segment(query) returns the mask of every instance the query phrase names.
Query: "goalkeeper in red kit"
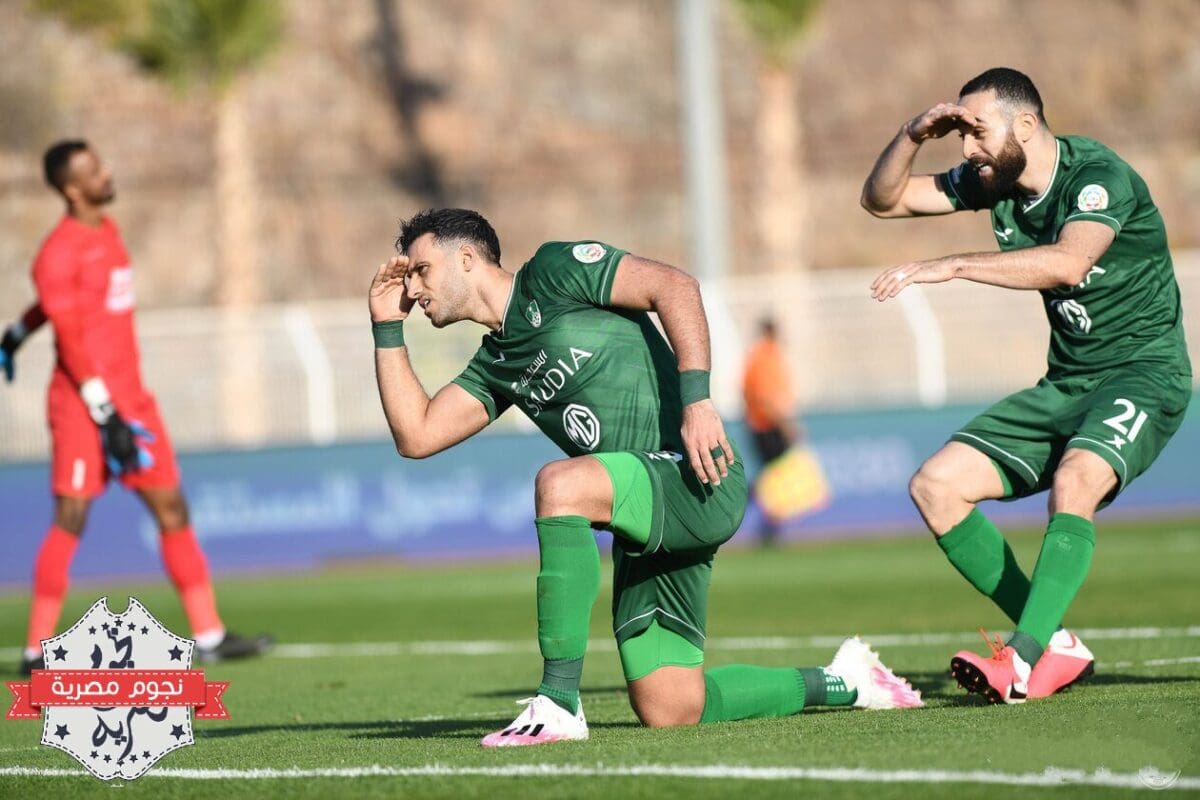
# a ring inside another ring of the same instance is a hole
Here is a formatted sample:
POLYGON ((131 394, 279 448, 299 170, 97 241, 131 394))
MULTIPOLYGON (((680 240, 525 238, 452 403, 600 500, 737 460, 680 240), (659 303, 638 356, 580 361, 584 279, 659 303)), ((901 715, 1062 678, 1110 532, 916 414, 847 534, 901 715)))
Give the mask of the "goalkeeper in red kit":
POLYGON ((72 140, 55 143, 44 155, 45 180, 66 199, 66 214, 46 238, 31 269, 38 299, 0 338, 0 367, 12 381, 15 352, 25 337, 49 320, 55 331, 57 361, 48 387, 47 410, 52 443, 51 474, 55 516, 36 558, 33 571, 33 597, 21 672, 55 666, 44 662, 40 642, 55 635, 68 584, 69 569, 92 503, 112 477, 139 495, 159 525, 163 564, 181 599, 202 662, 258 654, 271 644, 268 637, 246 638, 227 631, 217 611, 206 560, 191 527, 174 452, 154 398, 142 383, 135 335, 132 266, 116 225, 102 210, 114 197, 111 172, 85 141, 72 140))

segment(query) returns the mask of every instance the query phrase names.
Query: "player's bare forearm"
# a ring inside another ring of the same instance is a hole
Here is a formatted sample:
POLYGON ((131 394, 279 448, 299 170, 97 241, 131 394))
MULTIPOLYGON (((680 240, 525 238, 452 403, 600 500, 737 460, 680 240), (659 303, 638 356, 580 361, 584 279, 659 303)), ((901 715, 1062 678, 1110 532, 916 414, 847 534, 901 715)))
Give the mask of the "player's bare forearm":
POLYGON ((660 319, 667 339, 676 355, 680 370, 711 370, 711 351, 709 330, 698 282, 689 276, 684 275, 685 280, 672 281, 664 290, 653 306, 660 319))
POLYGON ((939 103, 904 124, 880 156, 865 183, 860 201, 863 207, 874 216, 883 218, 949 214, 957 209, 937 184, 937 178, 932 175, 912 175, 913 162, 922 142, 929 139, 942 137, 954 130, 968 128, 975 124, 975 118, 968 110, 953 103, 939 103))
POLYGON ((667 264, 627 254, 622 259, 618 266, 610 298, 611 305, 620 308, 654 311, 658 314, 667 338, 676 355, 680 371, 695 370, 710 370, 711 362, 709 331, 698 282, 692 276, 667 264))
POLYGON ((920 146, 907 134, 907 122, 882 152, 865 182, 860 200, 862 207, 874 215, 886 216, 899 206, 911 175, 912 166, 920 146))
POLYGON ((375 353, 376 378, 382 406, 393 438, 399 453, 407 457, 420 457, 420 430, 430 402, 430 398, 411 367, 406 347, 394 348, 376 348, 375 353))
POLYGON ((871 285, 872 298, 881 301, 894 297, 907 286, 914 283, 936 283, 958 278, 1000 287, 1021 290, 1039 290, 1073 286, 1085 280, 1093 266, 1107 250, 1116 235, 1112 229, 1100 223, 1080 220, 1068 223, 1061 231, 1057 243, 1001 252, 957 254, 929 261, 912 262, 891 267, 879 275, 871 285))
POLYGON ((377 348, 375 352, 376 375, 381 401, 397 451, 406 458, 425 458, 456 444, 483 429, 489 422, 488 414, 482 403, 453 382, 444 387, 432 398, 428 395, 412 368, 406 347, 393 348, 377 348))
POLYGON ((1091 262, 1075 254, 1052 245, 1047 245, 1005 252, 983 252, 953 255, 946 258, 954 277, 1000 287, 1021 290, 1052 289, 1074 285, 1085 278, 1091 262))

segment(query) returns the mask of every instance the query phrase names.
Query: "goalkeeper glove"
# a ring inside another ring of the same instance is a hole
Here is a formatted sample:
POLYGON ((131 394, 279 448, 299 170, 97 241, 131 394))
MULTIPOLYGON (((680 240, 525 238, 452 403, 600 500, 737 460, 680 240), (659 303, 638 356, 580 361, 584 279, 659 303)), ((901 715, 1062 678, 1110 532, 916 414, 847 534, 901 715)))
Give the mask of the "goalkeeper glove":
POLYGON ((111 472, 120 475, 152 467, 154 462, 152 456, 141 444, 154 441, 153 435, 137 420, 126 420, 117 413, 107 389, 100 377, 92 377, 80 386, 81 395, 93 420, 98 426, 106 462, 111 472))
POLYGON ((22 322, 18 320, 7 327, 0 341, 0 367, 3 371, 7 382, 11 383, 14 379, 15 369, 15 352, 22 344, 27 334, 27 330, 22 322))

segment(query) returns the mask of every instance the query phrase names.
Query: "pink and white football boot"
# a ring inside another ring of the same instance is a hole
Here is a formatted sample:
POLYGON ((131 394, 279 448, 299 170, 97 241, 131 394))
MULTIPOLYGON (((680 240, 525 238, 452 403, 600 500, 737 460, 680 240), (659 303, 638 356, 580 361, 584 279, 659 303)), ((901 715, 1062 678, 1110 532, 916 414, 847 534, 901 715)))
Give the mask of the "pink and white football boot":
POLYGON ((517 701, 526 707, 512 723, 501 730, 488 735, 481 740, 482 747, 502 747, 539 745, 562 741, 585 740, 590 737, 581 702, 576 714, 572 714, 543 694, 517 701))
POLYGON ((857 708, 875 709, 918 708, 924 706, 919 690, 914 689, 908 681, 898 676, 881 661, 879 654, 858 636, 845 639, 825 671, 840 676, 851 687, 857 689, 857 697, 853 705, 857 708))
POLYGON ((1028 695, 1030 699, 1046 697, 1063 690, 1093 674, 1095 661, 1092 653, 1074 634, 1064 629, 1060 629, 1053 634, 1047 647, 1041 657, 1033 667, 1028 684, 1028 695))

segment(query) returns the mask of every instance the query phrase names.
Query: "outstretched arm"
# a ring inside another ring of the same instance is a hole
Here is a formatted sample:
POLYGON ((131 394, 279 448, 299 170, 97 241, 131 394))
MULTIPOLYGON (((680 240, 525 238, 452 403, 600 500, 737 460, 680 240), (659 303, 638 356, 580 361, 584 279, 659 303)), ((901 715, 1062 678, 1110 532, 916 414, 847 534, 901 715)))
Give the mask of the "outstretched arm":
POLYGON ((711 365, 709 331, 698 283, 693 277, 671 266, 627 253, 618 264, 609 301, 615 307, 656 312, 676 356, 681 376, 683 411, 682 440, 690 464, 701 482, 719 485, 734 459, 734 454, 714 405, 708 396, 707 381, 711 365), (714 460, 712 451, 718 451, 722 454, 714 460))
POLYGON ((369 305, 374 329, 378 332, 375 353, 376 377, 382 405, 398 452, 408 458, 424 458, 454 445, 483 429, 490 422, 487 411, 482 403, 456 384, 448 384, 430 398, 412 369, 407 348, 397 330, 412 308, 413 302, 406 292, 405 283, 409 262, 406 256, 396 256, 380 266, 370 288, 369 305))
POLYGON ((1004 252, 957 254, 930 261, 912 262, 891 267, 876 278, 871 287, 872 298, 882 302, 895 296, 907 286, 914 283, 935 283, 957 278, 1013 289, 1050 289, 1075 285, 1085 280, 1091 268, 1107 250, 1115 237, 1113 229, 1099 222, 1080 220, 1064 225, 1057 243, 1004 252))
POLYGON ((973 115, 966 109, 955 104, 940 103, 905 123, 879 157, 865 183, 860 200, 862 207, 876 217, 885 218, 947 214, 956 210, 949 198, 938 188, 936 175, 911 175, 913 163, 922 143, 929 138, 941 138, 951 131, 976 124, 973 115))
POLYGON ((19 319, 8 326, 0 339, 0 368, 5 374, 6 380, 11 383, 14 379, 15 369, 15 353, 23 343, 25 339, 45 323, 47 318, 40 304, 35 302, 28 307, 19 319))

